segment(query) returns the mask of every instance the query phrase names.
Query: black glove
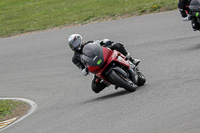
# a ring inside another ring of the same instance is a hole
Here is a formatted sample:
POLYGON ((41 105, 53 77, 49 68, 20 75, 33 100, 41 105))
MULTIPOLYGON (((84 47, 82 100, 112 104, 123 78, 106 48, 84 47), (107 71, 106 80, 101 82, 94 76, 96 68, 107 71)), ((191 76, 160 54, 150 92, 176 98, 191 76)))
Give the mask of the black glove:
POLYGON ((103 39, 100 43, 101 46, 106 46, 113 45, 111 44, 115 42, 108 40, 110 39, 103 39))

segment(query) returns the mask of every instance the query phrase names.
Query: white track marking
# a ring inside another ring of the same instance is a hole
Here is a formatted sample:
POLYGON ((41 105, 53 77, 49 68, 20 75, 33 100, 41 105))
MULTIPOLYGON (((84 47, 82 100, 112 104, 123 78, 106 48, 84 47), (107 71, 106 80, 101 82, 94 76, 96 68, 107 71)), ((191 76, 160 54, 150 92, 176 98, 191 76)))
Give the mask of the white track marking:
POLYGON ((36 103, 28 99, 22 98, 0 98, 0 100, 14 100, 26 102, 29 106, 30 104, 30 108, 28 112, 28 114, 27 112, 24 116, 18 117, 13 118, 6 121, 0 122, 0 131, 2 131, 15 124, 28 116, 37 110, 38 107, 36 103))

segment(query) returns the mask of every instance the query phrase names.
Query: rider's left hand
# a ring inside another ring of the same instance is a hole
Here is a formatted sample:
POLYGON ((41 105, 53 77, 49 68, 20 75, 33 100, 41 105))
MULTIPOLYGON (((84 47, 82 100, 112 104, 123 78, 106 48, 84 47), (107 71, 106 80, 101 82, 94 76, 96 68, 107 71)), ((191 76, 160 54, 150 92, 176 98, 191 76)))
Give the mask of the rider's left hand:
POLYGON ((102 46, 106 46, 113 45, 111 44, 115 42, 108 40, 110 39, 102 39, 104 40, 100 41, 100 45, 102 46))

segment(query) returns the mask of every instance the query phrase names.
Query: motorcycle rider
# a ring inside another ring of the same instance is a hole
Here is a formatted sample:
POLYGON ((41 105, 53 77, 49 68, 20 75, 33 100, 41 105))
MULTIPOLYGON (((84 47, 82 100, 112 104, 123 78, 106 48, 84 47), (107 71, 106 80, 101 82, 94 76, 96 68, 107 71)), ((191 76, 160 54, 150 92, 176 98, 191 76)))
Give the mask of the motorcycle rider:
POLYGON ((179 0, 178 7, 181 14, 182 18, 183 21, 187 21, 191 20, 192 27, 194 31, 199 30, 200 30, 200 26, 198 22, 197 21, 197 17, 200 17, 199 13, 195 14, 191 15, 193 16, 187 15, 187 14, 189 10, 189 8, 188 8, 190 4, 191 0, 179 0))
MULTIPOLYGON (((84 76, 86 76, 90 73, 89 72, 87 68, 84 64, 81 59, 82 50, 84 46, 90 43, 93 43, 94 41, 83 42, 82 40, 82 36, 79 34, 71 34, 68 39, 68 43, 70 47, 74 52, 74 54, 72 58, 72 62, 79 68, 84 76)), ((116 50, 120 52, 121 53, 126 56, 126 58, 134 64, 137 65, 139 64, 140 60, 136 59, 133 59, 130 54, 130 53, 127 52, 123 45, 124 44, 118 43, 113 43, 115 42, 108 40, 110 39, 105 39, 101 41, 100 40, 100 45, 106 47, 110 48, 112 50, 116 50)), ((94 74, 94 79, 92 81, 92 90, 96 93, 98 93, 108 86, 110 84, 108 84, 100 79, 100 78, 95 75, 94 74)), ((117 85, 115 88, 117 89, 117 85)))

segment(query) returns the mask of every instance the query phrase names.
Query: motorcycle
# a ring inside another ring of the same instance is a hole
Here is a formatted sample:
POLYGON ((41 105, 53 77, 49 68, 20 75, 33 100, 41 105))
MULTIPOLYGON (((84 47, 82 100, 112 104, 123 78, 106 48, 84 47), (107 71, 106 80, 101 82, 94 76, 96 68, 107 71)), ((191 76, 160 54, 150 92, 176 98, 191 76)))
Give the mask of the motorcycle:
POLYGON ((190 9, 187 11, 187 13, 189 16, 189 17, 191 21, 192 17, 196 17, 197 19, 197 21, 200 25, 200 0, 191 0, 191 1, 188 8, 190 9))
POLYGON ((99 41, 95 41, 95 42, 88 44, 83 48, 82 53, 83 51, 82 60, 86 65, 89 71, 90 72, 94 74, 100 78, 106 83, 115 85, 115 86, 123 88, 128 91, 131 92, 135 91, 137 86, 141 86, 145 84, 146 80, 145 76, 141 73, 138 67, 128 60, 127 61, 126 57, 119 52, 115 50, 112 50, 106 47, 101 46, 99 41))

